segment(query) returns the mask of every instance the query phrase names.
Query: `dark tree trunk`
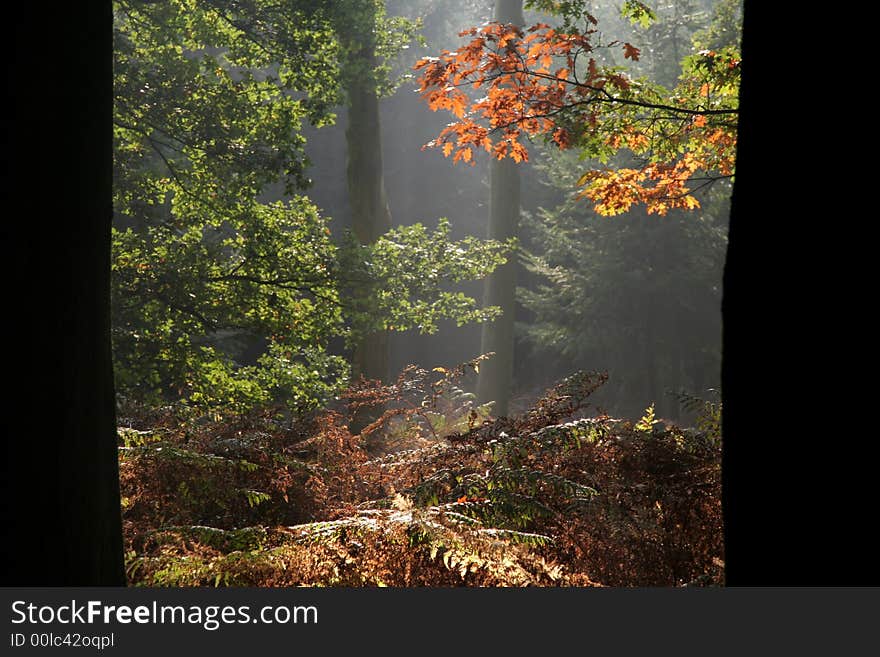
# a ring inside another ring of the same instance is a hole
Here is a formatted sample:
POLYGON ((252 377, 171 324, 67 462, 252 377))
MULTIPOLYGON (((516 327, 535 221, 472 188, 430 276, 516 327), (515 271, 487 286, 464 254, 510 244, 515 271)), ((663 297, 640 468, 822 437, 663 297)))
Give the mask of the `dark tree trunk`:
MULTIPOLYGON (((376 78, 375 8, 371 0, 362 0, 354 12, 337 26, 338 36, 347 52, 345 81, 348 103, 348 125, 346 131, 347 157, 347 185, 353 232, 361 244, 370 244, 391 228, 391 215, 386 196, 384 183, 380 117, 376 78)), ((387 331, 379 331, 364 336, 356 346, 352 358, 352 379, 364 378, 387 382, 389 375, 389 341, 387 331)), ((351 432, 357 433, 382 414, 382 408, 363 409, 350 423, 351 432)), ((369 295, 369 284, 360 289, 356 287, 351 292, 356 298, 369 295)))
POLYGON ((760 278, 767 273, 767 250, 761 246, 769 235, 763 198, 756 191, 767 168, 758 150, 761 136, 766 136, 767 124, 761 122, 755 93, 760 83, 761 67, 752 65, 752 58, 758 54, 760 43, 756 41, 756 4, 745 4, 742 51, 744 58, 740 97, 737 173, 733 187, 727 256, 724 273, 722 308, 723 328, 722 383, 723 425, 722 495, 725 525, 726 576, 728 584, 769 584, 768 576, 774 577, 770 567, 760 567, 762 551, 778 569, 775 579, 784 578, 785 568, 775 547, 778 530, 784 528, 785 516, 781 513, 777 529, 770 525, 770 513, 758 510, 758 494, 749 495, 743 488, 743 470, 748 467, 748 486, 764 487, 773 465, 765 460, 768 456, 753 439, 759 430, 752 409, 756 410, 767 401, 760 389, 751 390, 750 378, 762 376, 771 361, 766 361, 768 332, 774 330, 763 322, 749 322, 749 313, 765 317, 771 303, 769 297, 779 290, 772 290, 771 280, 762 288, 760 278))
POLYGON ((14 395, 6 407, 8 421, 5 504, 7 585, 61 586, 80 585, 125 585, 124 577, 113 380, 110 341, 110 248, 112 161, 112 16, 109 2, 60 5, 50 10, 26 3, 15 23, 16 37, 12 90, 16 111, 9 141, 14 142, 14 183, 8 186, 21 205, 4 220, 18 230, 7 243, 6 263, 12 267, 5 280, 14 297, 3 320, 14 334, 7 346, 17 358, 5 373, 14 395))
MULTIPOLYGON (((879 582, 873 523, 877 513, 877 451, 869 419, 876 404, 875 388, 846 368, 854 365, 873 378, 867 355, 873 348, 877 328, 863 313, 873 300, 873 282, 860 299, 846 294, 862 281, 874 280, 874 240, 866 240, 863 227, 865 188, 860 179, 828 174, 827 164, 857 161, 850 144, 864 145, 856 135, 843 136, 838 128, 851 124, 851 104, 827 103, 820 119, 809 113, 805 126, 791 112, 781 119, 767 104, 772 97, 794 108, 801 91, 815 84, 815 69, 798 66, 781 79, 771 62, 778 60, 780 39, 812 31, 815 16, 770 3, 747 0, 744 8, 743 61, 736 179, 733 192, 727 261, 724 274, 722 391, 723 405, 723 497, 728 585, 860 586, 879 582)), ((851 12, 823 14, 823 34, 851 34, 851 12)))
MULTIPOLYGON (((384 186, 379 105, 374 84, 361 77, 350 83, 348 91, 349 103, 347 137, 347 179, 353 231, 362 244, 372 243, 391 228, 391 217, 384 186)), ((387 331, 368 335, 355 350, 353 366, 353 376, 386 381, 388 377, 388 342, 387 331)), ((361 62, 372 65, 373 56, 371 48, 361 54, 361 62)))
MULTIPOLYGON (((484 290, 484 306, 500 306, 504 313, 493 322, 483 325, 481 339, 481 353, 494 352, 494 357, 481 365, 477 394, 481 403, 494 401, 493 413, 497 416, 508 415, 514 366, 514 330, 516 311, 515 295, 517 262, 514 256, 486 278, 484 290)), ((502 240, 517 236, 520 210, 520 169, 512 159, 497 160, 493 158, 490 162, 490 194, 488 238, 502 240)), ((524 25, 522 0, 496 0, 494 20, 501 23, 512 23, 520 26, 524 25)))

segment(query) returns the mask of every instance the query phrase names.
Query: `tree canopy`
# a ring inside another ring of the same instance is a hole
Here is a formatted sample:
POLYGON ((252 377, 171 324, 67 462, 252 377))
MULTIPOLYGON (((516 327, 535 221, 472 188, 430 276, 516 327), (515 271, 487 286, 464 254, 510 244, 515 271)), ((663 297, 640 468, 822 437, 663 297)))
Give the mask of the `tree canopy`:
MULTIPOLYGON (((330 342, 339 337, 351 348, 368 330, 417 328, 430 333, 441 316, 463 322, 493 317, 494 308, 481 309, 465 295, 442 288, 441 282, 482 277, 502 261, 508 246, 489 242, 451 240, 445 223, 432 232, 419 225, 398 227, 370 245, 334 241, 327 220, 305 194, 309 184, 302 125, 330 125, 344 89, 341 82, 357 72, 349 71, 351 40, 338 38, 360 15, 337 3, 292 2, 281 8, 266 2, 219 3, 206 0, 174 0, 157 4, 118 1, 114 13, 114 192, 113 271, 114 350, 120 393, 142 399, 180 398, 203 407, 245 408, 278 401, 295 410, 313 409, 347 381, 348 361, 330 342), (366 279, 375 294, 351 298, 344 292, 366 279), (284 197, 271 201, 273 185, 283 188, 284 197)), ((411 33, 411 24, 375 13, 379 59, 372 74, 378 90, 388 89, 387 61, 411 33)))
MULTIPOLYGON (((580 196, 592 201, 597 212, 607 216, 622 214, 636 204, 643 204, 648 212, 662 215, 675 208, 694 209, 700 205, 692 190, 734 174, 740 58, 736 45, 702 50, 684 59, 679 82, 670 89, 645 77, 635 77, 624 67, 613 63, 611 53, 620 52, 625 61, 639 62, 641 49, 626 41, 605 40, 598 27, 598 20, 579 3, 531 2, 531 6, 561 14, 564 23, 557 27, 541 22, 526 28, 498 23, 469 28, 460 34, 469 39, 459 49, 419 60, 415 67, 420 73, 420 92, 431 109, 451 111, 455 118, 428 146, 439 148, 455 162, 470 163, 481 148, 497 159, 509 157, 518 162, 528 160, 527 141, 538 136, 562 149, 578 148, 582 155, 606 164, 623 150, 629 152, 632 163, 590 169, 579 178, 580 196)), ((641 2, 626 2, 624 12, 633 20, 649 25, 655 14, 641 2)))

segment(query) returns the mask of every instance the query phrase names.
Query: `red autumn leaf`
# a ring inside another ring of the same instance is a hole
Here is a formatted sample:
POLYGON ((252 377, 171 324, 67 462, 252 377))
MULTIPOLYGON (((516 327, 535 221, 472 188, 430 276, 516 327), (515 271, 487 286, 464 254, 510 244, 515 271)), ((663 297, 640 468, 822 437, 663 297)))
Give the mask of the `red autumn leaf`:
POLYGON ((624 57, 631 59, 634 61, 638 61, 640 56, 640 49, 637 48, 628 43, 624 43, 624 57))

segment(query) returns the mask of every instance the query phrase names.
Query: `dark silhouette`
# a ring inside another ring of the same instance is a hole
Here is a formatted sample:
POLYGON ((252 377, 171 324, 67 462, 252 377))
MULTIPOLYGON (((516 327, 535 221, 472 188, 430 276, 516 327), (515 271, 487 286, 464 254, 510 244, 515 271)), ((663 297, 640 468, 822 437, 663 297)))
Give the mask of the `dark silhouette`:
POLYGON ((17 359, 5 370, 13 398, 6 397, 6 491, 3 495, 7 576, 3 584, 35 586, 124 585, 114 394, 110 345, 110 298, 112 18, 110 1, 58 7, 49 12, 37 5, 22 4, 15 20, 15 51, 9 83, 15 98, 15 119, 7 124, 14 150, 7 155, 15 176, 9 184, 20 209, 7 215, 5 223, 16 231, 5 240, 8 290, 6 324, 15 328, 7 347, 17 359))

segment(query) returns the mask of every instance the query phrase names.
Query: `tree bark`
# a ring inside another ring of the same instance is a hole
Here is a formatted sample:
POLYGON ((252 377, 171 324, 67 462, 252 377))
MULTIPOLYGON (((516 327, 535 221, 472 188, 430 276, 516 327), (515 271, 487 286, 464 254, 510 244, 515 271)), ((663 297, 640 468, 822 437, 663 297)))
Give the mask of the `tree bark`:
MULTIPOLYGON (((483 324, 481 338, 481 352, 496 354, 481 366, 478 382, 477 396, 481 403, 494 402, 493 411, 496 416, 508 415, 514 367, 514 328, 516 316, 516 260, 512 257, 508 262, 498 268, 486 279, 484 289, 484 306, 494 305, 501 307, 503 314, 493 322, 483 324)), ((497 160, 493 158, 490 162, 490 194, 488 235, 489 239, 504 240, 517 236, 520 210, 520 169, 512 159, 497 160)), ((496 0, 494 20, 501 23, 524 26, 524 21, 522 0, 496 0)))
MULTIPOLYGON (((362 0, 356 11, 338 28, 340 40, 348 52, 346 87, 348 102, 348 123, 346 131, 347 157, 347 185, 353 232, 361 244, 370 244, 391 228, 391 217, 384 184, 379 101, 374 70, 376 65, 375 40, 376 12, 371 0, 362 0)), ((389 375, 389 342, 386 330, 365 335, 355 347, 352 357, 352 378, 357 381, 360 377, 387 382, 389 375)), ((363 409, 351 420, 350 429, 355 434, 381 415, 382 408, 363 409)), ((370 292, 369 285, 351 291, 355 297, 366 297, 370 292)))
MULTIPOLYGON (((481 403, 494 401, 493 413, 498 416, 508 415, 514 364, 514 327, 515 317, 516 261, 512 258, 500 266, 486 279, 484 289, 484 306, 495 305, 501 307, 503 314, 494 321, 483 325, 481 339, 481 353, 494 352, 495 356, 481 365, 478 381, 478 397, 481 403)), ((490 197, 488 238, 498 240, 504 240, 517 235, 520 206, 520 179, 518 165, 511 159, 497 160, 490 161, 490 197)))
POLYGON ((24 209, 13 222, 19 232, 10 243, 8 283, 13 297, 6 323, 14 326, 13 357, 20 359, 6 371, 15 396, 8 401, 7 472, 4 504, 6 565, 11 567, 5 585, 27 586, 125 585, 123 558, 114 391, 110 339, 110 247, 112 168, 112 4, 102 2, 60 6, 47 13, 35 5, 24 7, 16 22, 17 54, 15 89, 16 115, 10 140, 15 146, 15 192, 24 209), (58 70, 60 52, 69 75, 44 76, 39 72, 58 70))
MULTIPOLYGON (((854 219, 864 214, 866 191, 861 179, 846 193, 815 192, 826 181, 821 170, 810 168, 815 161, 853 162, 864 145, 859 140, 845 141, 831 128, 811 131, 807 140, 799 130, 780 130, 780 123, 765 103, 770 96, 790 97, 813 82, 812 69, 794 70, 781 85, 777 72, 762 64, 778 54, 778 34, 808 31, 813 17, 773 3, 745 0, 744 11, 737 166, 733 192, 722 305, 723 331, 722 388, 723 412, 722 498, 725 524, 726 582, 728 586, 868 586, 880 582, 872 520, 877 514, 877 448, 871 433, 862 433, 859 413, 876 407, 875 389, 864 376, 873 374, 871 355, 876 339, 875 323, 863 320, 872 296, 860 296, 856 282, 874 280, 875 244, 854 219), (799 218, 796 229, 779 217, 799 218)), ((829 104, 821 126, 847 125, 852 113, 847 104, 829 104)), ((827 33, 843 33, 849 26, 849 13, 828 16, 827 33)))
MULTIPOLYGON (((348 127, 346 131, 347 145, 347 180, 353 231, 362 245, 372 243, 391 228, 391 218, 384 185, 379 106, 374 84, 360 76, 349 85, 348 127)), ((388 341, 387 332, 378 332, 367 336, 355 350, 352 367, 354 376, 386 381, 388 377, 388 341)), ((362 62, 369 62, 372 66, 373 56, 371 49, 362 52, 362 62)))

